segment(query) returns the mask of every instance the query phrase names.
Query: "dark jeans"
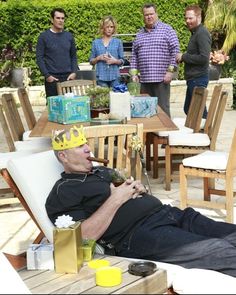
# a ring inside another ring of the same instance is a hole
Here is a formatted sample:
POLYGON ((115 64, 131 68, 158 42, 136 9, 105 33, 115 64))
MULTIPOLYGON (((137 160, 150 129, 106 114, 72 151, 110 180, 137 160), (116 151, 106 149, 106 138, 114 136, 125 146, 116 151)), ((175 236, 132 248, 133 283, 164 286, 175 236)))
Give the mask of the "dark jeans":
POLYGON ((141 83, 141 93, 145 93, 148 94, 152 97, 157 97, 158 99, 158 104, 166 114, 170 117, 170 84, 167 84, 163 82, 157 82, 153 83, 141 83))
POLYGON ((49 82, 48 83, 45 78, 45 85, 46 98, 50 96, 56 96, 58 95, 57 90, 57 82, 61 82, 66 81, 70 73, 66 73, 64 74, 53 74, 51 75, 58 79, 59 79, 59 81, 49 82))
POLYGON ((223 222, 218 222, 208 218, 191 208, 187 208, 183 210, 168 205, 164 205, 160 212, 155 213, 149 217, 139 226, 133 232, 117 249, 117 255, 133 258, 145 259, 163 262, 180 265, 187 268, 198 268, 215 270, 232 276, 236 277, 236 225, 223 222))
MULTIPOLYGON (((185 100, 184 107, 184 111, 186 115, 187 115, 190 105, 193 91, 195 86, 199 86, 207 88, 209 80, 208 74, 203 76, 199 77, 189 80, 187 80, 187 87, 185 100)), ((207 115, 207 111, 206 106, 203 113, 203 118, 206 119, 207 115)))

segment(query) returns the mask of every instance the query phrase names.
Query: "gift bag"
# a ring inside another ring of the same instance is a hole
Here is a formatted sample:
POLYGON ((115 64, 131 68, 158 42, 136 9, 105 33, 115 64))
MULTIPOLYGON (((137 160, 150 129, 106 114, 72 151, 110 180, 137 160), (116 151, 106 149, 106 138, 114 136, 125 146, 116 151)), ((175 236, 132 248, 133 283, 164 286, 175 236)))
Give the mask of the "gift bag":
POLYGON ((115 92, 111 91, 110 94, 110 114, 117 118, 130 120, 131 116, 130 111, 130 99, 131 97, 129 92, 127 91, 123 93, 119 92, 115 92))
POLYGON ((53 230, 54 250, 54 255, 55 271, 58 273, 78 273, 78 272, 83 264, 83 252, 82 247, 81 226, 81 222, 77 222, 65 228, 56 228, 53 230))

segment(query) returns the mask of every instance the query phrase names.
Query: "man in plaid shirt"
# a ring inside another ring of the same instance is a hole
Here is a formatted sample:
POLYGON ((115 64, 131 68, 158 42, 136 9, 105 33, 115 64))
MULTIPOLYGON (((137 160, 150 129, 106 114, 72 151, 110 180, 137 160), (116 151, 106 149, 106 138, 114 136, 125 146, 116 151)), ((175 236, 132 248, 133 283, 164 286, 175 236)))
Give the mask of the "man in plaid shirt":
POLYGON ((145 4, 143 7, 143 13, 145 26, 138 32, 136 38, 133 43, 132 49, 131 66, 130 72, 134 81, 138 82, 140 79, 141 85, 141 93, 146 93, 152 96, 158 97, 158 103, 165 112, 170 116, 170 83, 177 68, 176 60, 176 56, 179 51, 179 43, 177 35, 175 31, 171 26, 160 21, 157 14, 155 4, 145 4), (140 74, 140 78, 138 76, 138 71, 140 74))

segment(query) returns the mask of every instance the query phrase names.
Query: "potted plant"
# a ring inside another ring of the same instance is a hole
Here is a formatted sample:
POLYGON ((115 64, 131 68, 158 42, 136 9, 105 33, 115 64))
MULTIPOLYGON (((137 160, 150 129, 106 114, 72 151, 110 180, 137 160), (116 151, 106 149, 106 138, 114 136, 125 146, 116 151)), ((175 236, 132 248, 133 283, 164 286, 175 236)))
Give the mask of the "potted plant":
POLYGON ((29 77, 31 73, 30 72, 30 68, 24 67, 24 64, 26 56, 28 52, 28 51, 32 51, 31 45, 29 43, 26 48, 22 48, 18 50, 14 49, 13 48, 12 46, 8 44, 3 48, 1 53, 0 60, 0 80, 6 80, 10 82, 10 87, 22 87, 27 86, 29 85, 31 81, 29 77))
POLYGON ((110 89, 105 87, 96 86, 96 87, 89 88, 86 90, 86 94, 90 97, 90 104, 91 114, 91 118, 95 118, 99 116, 99 113, 104 113, 108 114, 110 109, 109 108, 110 98, 110 94, 109 96, 110 89))

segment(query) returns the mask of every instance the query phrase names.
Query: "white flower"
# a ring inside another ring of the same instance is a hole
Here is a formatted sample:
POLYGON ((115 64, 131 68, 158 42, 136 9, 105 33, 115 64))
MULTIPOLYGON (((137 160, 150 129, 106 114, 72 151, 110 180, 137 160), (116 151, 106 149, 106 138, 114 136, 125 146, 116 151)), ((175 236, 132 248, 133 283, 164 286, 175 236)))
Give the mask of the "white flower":
POLYGON ((56 227, 59 228, 66 228, 75 223, 75 221, 71 220, 74 218, 70 217, 72 216, 66 215, 63 214, 62 216, 58 216, 58 217, 55 222, 56 227))

